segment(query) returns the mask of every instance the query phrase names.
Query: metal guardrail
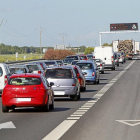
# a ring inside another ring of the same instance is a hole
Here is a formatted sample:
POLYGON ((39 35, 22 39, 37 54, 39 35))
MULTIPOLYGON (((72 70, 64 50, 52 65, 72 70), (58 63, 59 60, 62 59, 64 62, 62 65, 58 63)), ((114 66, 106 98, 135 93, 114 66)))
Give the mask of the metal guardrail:
POLYGON ((19 61, 7 62, 6 63, 7 65, 11 65, 15 64, 15 65, 19 64, 23 64, 31 62, 44 61, 46 60, 44 59, 33 59, 31 60, 27 60, 19 61))

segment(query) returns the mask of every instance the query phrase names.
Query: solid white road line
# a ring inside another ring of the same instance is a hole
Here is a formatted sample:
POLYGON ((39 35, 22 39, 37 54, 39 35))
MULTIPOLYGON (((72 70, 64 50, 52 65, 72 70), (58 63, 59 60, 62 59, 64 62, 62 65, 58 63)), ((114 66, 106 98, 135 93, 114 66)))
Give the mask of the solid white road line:
POLYGON ((76 123, 77 120, 65 120, 52 131, 44 138, 41 140, 58 140, 71 126, 75 123, 76 123))

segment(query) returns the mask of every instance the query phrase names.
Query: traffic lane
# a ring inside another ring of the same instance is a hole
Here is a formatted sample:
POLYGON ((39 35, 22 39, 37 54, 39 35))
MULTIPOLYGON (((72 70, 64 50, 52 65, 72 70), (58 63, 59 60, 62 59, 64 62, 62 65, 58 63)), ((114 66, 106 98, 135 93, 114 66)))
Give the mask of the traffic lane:
MULTIPOLYGON (((2 113, 0 109, 0 114, 1 118, 0 119, 0 123, 11 121, 15 124, 16 128, 17 129, 1 130, 0 133, 0 139, 15 139, 20 138, 21 140, 24 139, 32 139, 36 140, 37 139, 41 139, 52 130, 59 124, 68 117, 80 107, 89 99, 95 94, 97 93, 97 91, 101 89, 104 85, 104 81, 108 82, 108 81, 115 76, 118 72, 119 71, 114 71, 110 72, 106 71, 105 74, 101 74, 101 79, 105 79, 100 81, 102 83, 98 85, 92 85, 88 84, 87 87, 87 92, 81 92, 82 96, 81 100, 76 102, 72 101, 68 98, 64 99, 56 99, 55 102, 55 109, 52 111, 47 113, 43 112, 39 109, 35 110, 36 109, 24 109, 16 110, 15 112, 7 113, 2 113)), ((0 106, 1 108, 1 104, 0 106)))
MULTIPOLYGON (((87 139, 102 140, 133 140, 139 140, 140 138, 140 132, 139 134, 140 125, 135 126, 131 126, 115 121, 118 120, 140 120, 140 88, 139 89, 140 83, 140 70, 139 72, 140 65, 139 67, 140 60, 137 60, 118 80, 105 94, 84 116, 79 120, 76 123, 61 139, 62 140, 66 139, 71 140, 83 140, 87 139)), ((136 123, 134 122, 130 122, 131 124, 136 123)))
MULTIPOLYGON (((72 118, 75 117, 75 119, 76 119, 80 118, 77 116, 83 116, 81 115, 73 115, 76 114, 82 114, 79 112, 83 111, 83 109, 82 111, 83 107, 80 107, 76 112, 72 114, 58 126, 54 129, 56 130, 52 130, 50 135, 50 132, 49 135, 46 135, 45 139, 51 139, 55 138, 55 140, 57 136, 57 139, 59 139, 61 135, 63 135, 69 128, 70 126, 71 128, 71 124, 74 120, 75 122, 74 118, 72 118), (66 124, 65 128, 68 128, 66 130, 62 129, 64 128, 63 125, 66 124), (56 131, 58 128, 59 132, 59 133, 56 131), (72 117, 70 116, 74 116, 73 117, 72 117), (62 130, 61 132, 59 131, 62 130), (56 137, 54 137, 55 135, 56 137)), ((106 80, 108 79, 103 79, 106 80)), ((88 101, 91 102, 93 101, 88 101)))

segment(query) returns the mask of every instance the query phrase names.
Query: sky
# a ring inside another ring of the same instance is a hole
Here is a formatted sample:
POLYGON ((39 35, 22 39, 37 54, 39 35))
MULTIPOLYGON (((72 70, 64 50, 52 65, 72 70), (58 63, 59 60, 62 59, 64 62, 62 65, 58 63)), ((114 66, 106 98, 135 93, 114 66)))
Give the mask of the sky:
MULTIPOLYGON (((115 23, 136 23, 140 24, 140 20, 139 16, 140 10, 140 0, 127 1, 129 0, 0 0, 0 43, 3 43, 7 45, 12 45, 12 46, 16 45, 20 47, 25 46, 31 47, 29 46, 40 47, 40 30, 41 32, 41 39, 42 47, 46 46, 50 46, 59 45, 63 44, 63 40, 62 35, 65 35, 64 39, 64 43, 68 46, 79 46, 83 45, 87 46, 99 46, 99 31, 110 31, 110 24, 115 23)), ((123 33, 119 34, 102 34, 102 44, 106 42, 110 44, 114 40, 118 40, 132 39, 136 41, 140 41, 140 33, 128 33, 126 34, 123 33)))

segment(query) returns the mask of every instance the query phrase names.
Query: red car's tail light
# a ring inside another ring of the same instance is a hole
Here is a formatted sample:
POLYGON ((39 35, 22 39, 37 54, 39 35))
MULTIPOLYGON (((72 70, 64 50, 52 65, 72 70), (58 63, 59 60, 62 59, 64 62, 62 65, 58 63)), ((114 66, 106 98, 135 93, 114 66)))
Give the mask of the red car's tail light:
POLYGON ((102 64, 99 65, 102 66, 102 64))
POLYGON ((94 73, 93 71, 92 76, 95 76, 95 72, 94 73))
POLYGON ((41 71, 38 71, 38 74, 41 74, 41 71))
POLYGON ((6 84, 8 80, 7 77, 7 75, 5 75, 4 78, 4 83, 6 84))
POLYGON ((72 84, 72 86, 75 86, 75 84, 72 84))

